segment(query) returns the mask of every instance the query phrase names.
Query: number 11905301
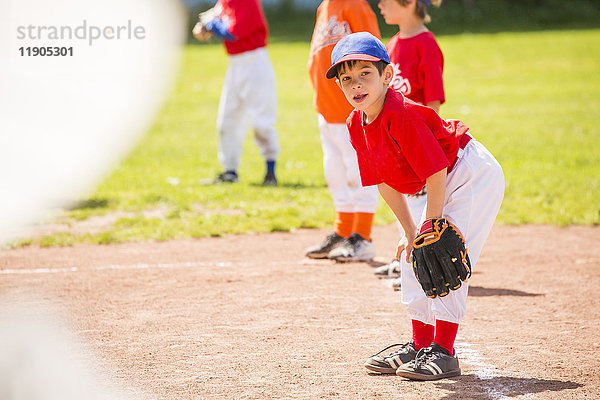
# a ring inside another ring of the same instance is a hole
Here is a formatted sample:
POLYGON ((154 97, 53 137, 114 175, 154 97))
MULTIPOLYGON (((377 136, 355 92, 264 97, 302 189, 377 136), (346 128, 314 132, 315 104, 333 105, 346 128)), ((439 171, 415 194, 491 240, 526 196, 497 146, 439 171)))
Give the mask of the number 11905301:
POLYGON ((19 50, 21 56, 34 56, 32 57, 41 56, 73 56, 73 47, 59 47, 47 46, 45 47, 21 47, 17 50, 19 50))

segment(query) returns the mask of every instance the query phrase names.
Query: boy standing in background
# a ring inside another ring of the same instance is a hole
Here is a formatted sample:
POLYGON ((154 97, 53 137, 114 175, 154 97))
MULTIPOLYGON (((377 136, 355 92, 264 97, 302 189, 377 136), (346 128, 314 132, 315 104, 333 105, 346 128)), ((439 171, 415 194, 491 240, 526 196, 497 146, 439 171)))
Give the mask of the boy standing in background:
POLYGON ((346 120, 353 108, 346 100, 343 94, 332 80, 324 79, 325 73, 331 65, 331 51, 339 40, 351 33, 367 31, 380 39, 380 33, 375 15, 366 0, 324 0, 318 7, 315 26, 311 42, 308 69, 314 92, 313 106, 317 112, 323 155, 323 165, 326 181, 335 206, 336 216, 333 233, 326 237, 323 242, 307 249, 306 256, 310 258, 329 258, 338 261, 370 261, 374 256, 374 248, 370 238, 373 219, 378 203, 379 197, 376 186, 362 187, 361 184, 356 153, 350 142, 346 120))
POLYGON ((272 186, 277 184, 275 165, 280 149, 275 125, 277 105, 275 74, 266 49, 268 33, 267 23, 259 0, 218 0, 214 7, 200 15, 200 20, 193 29, 194 36, 201 41, 207 41, 210 37, 215 36, 222 40, 229 57, 230 65, 226 73, 217 116, 217 128, 219 135, 219 145, 218 158, 224 170, 212 183, 238 183, 238 169, 249 120, 254 130, 256 143, 266 163, 266 173, 262 185, 272 186))

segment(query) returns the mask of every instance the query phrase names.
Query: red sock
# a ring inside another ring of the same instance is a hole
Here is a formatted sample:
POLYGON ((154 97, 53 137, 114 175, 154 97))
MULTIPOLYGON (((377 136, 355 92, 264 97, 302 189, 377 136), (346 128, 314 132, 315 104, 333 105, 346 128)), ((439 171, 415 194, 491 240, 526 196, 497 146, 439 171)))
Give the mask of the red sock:
POLYGON ((435 331, 435 337, 433 341, 434 342, 444 348, 448 351, 450 355, 454 354, 453 346, 456 338, 459 326, 458 324, 446 321, 440 320, 436 320, 435 331))
POLYGON ((415 345, 415 349, 418 350, 422 348, 430 346, 434 336, 435 330, 435 326, 427 324, 417 320, 412 320, 412 332, 413 340, 415 345))

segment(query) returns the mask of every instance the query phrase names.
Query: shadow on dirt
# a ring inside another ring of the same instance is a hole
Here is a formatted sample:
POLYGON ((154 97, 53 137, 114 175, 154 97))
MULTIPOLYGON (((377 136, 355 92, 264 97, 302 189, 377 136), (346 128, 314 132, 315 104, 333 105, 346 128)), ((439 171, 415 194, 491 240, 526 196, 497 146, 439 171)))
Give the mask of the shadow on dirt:
POLYGON ((445 380, 434 383, 439 389, 453 392, 441 398, 447 400, 470 399, 474 400, 510 398, 518 396, 535 394, 548 391, 553 392, 576 389, 582 387, 582 384, 569 381, 549 380, 530 378, 523 378, 503 377, 499 376, 488 379, 483 379, 473 375, 464 375, 452 382, 445 380))
POLYGON ((315 183, 311 182, 307 183, 301 182, 289 182, 279 183, 275 186, 265 186, 258 182, 256 183, 250 183, 249 186, 256 187, 271 187, 276 188, 299 189, 310 189, 325 188, 327 187, 326 183, 318 182, 320 183, 315 183))
POLYGON ((530 293, 522 291, 510 289, 496 288, 487 288, 479 286, 469 286, 469 296, 479 297, 498 296, 514 296, 531 297, 544 296, 544 294, 534 293, 530 293))
POLYGON ((92 209, 105 208, 109 206, 109 199, 105 198, 92 198, 78 202, 71 207, 72 210, 88 209, 92 209))
POLYGON ((377 260, 374 259, 364 262, 369 265, 371 267, 376 268, 387 264, 392 261, 391 260, 390 258, 389 262, 384 262, 380 260, 377 260))

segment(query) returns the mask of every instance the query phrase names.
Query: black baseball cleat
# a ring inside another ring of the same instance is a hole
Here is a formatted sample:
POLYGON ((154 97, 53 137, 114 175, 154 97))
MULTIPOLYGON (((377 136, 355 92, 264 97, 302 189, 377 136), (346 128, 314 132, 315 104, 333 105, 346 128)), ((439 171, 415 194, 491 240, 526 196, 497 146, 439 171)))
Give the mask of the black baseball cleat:
POLYGON ((226 171, 224 172, 219 174, 216 178, 212 179, 207 179, 199 181, 201 185, 211 185, 225 183, 237 183, 239 179, 237 173, 234 171, 226 171))
POLYGON ((396 278, 400 277, 401 273, 401 262, 397 259, 395 259, 389 263, 379 267, 375 268, 374 273, 377 277, 382 278, 396 278))
POLYGON ((325 239, 322 243, 309 247, 305 252, 305 257, 316 259, 320 259, 327 258, 329 252, 343 243, 345 239, 341 236, 334 232, 325 238, 325 239))
POLYGON ((238 181, 238 176, 236 172, 234 171, 225 171, 217 176, 214 181, 214 183, 237 183, 238 181))
POLYGON ((420 349, 414 360, 402 365, 396 370, 396 374, 402 377, 413 380, 420 380, 424 381, 437 380, 450 377, 459 376, 461 372, 456 354, 450 355, 446 349, 434 343, 430 347, 426 348, 420 349))
POLYGON ((363 261, 367 262, 373 259, 375 254, 373 243, 369 240, 367 240, 357 233, 353 233, 350 237, 344 240, 344 242, 330 252, 327 256, 327 258, 332 259, 338 262, 352 262, 363 261))
POLYGON ((398 367, 413 360, 417 353, 417 351, 414 346, 414 341, 403 344, 395 344, 388 346, 368 359, 365 364, 365 368, 366 368, 372 371, 384 374, 395 374, 398 367), (399 349, 385 356, 380 356, 381 353, 393 347, 396 347, 400 345, 399 349))
POLYGON ((275 174, 271 172, 267 172, 264 178, 262 185, 265 186, 277 186, 278 183, 276 178, 275 174))

